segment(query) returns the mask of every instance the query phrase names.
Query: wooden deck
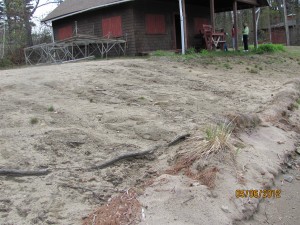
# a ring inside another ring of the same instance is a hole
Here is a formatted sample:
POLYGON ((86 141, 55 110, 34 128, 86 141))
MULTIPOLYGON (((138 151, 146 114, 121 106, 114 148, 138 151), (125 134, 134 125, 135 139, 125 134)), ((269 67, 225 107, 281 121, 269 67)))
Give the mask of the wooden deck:
POLYGON ((46 43, 29 47, 24 49, 25 59, 27 65, 31 65, 51 63, 60 63, 70 61, 76 61, 82 59, 89 58, 92 56, 99 55, 102 57, 107 57, 110 52, 115 51, 114 54, 119 55, 123 54, 124 55, 126 54, 127 44, 126 38, 122 39, 114 39, 103 37, 100 38, 96 36, 90 35, 86 35, 78 34, 69 38, 59 41, 52 43, 46 43))

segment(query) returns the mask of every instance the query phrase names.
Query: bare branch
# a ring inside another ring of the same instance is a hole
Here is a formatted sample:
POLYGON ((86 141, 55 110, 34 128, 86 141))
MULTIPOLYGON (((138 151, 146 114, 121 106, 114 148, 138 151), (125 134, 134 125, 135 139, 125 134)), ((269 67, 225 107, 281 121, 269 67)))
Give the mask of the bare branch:
POLYGON ((51 4, 57 4, 60 2, 56 1, 50 1, 52 2, 47 2, 38 6, 37 8, 43 7, 43 6, 51 4))

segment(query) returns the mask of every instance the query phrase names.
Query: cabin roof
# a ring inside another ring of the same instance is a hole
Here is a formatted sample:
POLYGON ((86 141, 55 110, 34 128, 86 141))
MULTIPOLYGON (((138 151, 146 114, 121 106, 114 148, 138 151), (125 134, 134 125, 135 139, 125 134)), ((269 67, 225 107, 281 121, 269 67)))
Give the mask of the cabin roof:
MULTIPOLYGON (((134 1, 138 1, 136 0, 80 0, 66 0, 62 3, 41 21, 43 22, 57 20, 77 14, 97 9, 111 6, 127 2, 134 1)), ((233 6, 233 0, 215 0, 215 11, 218 12, 227 11, 231 11, 233 6)), ((238 4, 238 8, 241 9, 250 8, 248 7, 253 6, 248 2, 256 2, 258 7, 269 6, 268 0, 241 0, 238 4)), ((210 0, 203 0, 199 2, 198 0, 186 0, 186 3, 190 3, 197 4, 209 7, 210 0)), ((165 0, 170 2, 170 0, 165 0)))
POLYGON ((50 21, 51 20, 55 20, 84 12, 96 9, 110 6, 123 3, 125 2, 134 1, 132 0, 66 0, 62 3, 43 19, 42 22, 50 21))

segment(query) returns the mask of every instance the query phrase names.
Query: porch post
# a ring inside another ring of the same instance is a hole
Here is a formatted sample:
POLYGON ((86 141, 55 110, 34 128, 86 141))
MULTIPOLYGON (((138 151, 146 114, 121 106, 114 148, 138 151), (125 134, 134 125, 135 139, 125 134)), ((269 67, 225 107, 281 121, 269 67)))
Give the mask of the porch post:
POLYGON ((286 1, 284 0, 282 1, 283 3, 284 19, 285 28, 286 40, 286 45, 289 46, 290 44, 290 40, 289 29, 287 15, 286 1))
POLYGON ((214 0, 210 0, 210 9, 211 23, 213 32, 215 32, 215 9, 214 0))
MULTIPOLYGON (((76 22, 75 20, 75 36, 77 36, 78 32, 77 20, 76 22)), ((72 35, 74 36, 74 31, 72 35)))
POLYGON ((268 24, 269 36, 269 40, 272 44, 272 33, 271 24, 271 20, 270 7, 266 8, 268 9, 268 24))
POLYGON ((257 46, 257 31, 256 26, 257 28, 256 23, 256 8, 254 5, 252 9, 253 21, 253 32, 254 38, 253 36, 254 43, 254 47, 256 50, 257 46))
POLYGON ((188 43, 187 36, 188 32, 187 31, 187 26, 186 7, 185 0, 182 0, 183 15, 184 23, 184 31, 185 39, 184 37, 185 43, 184 41, 185 47, 186 50, 188 47, 188 45, 187 41, 188 43))
POLYGON ((179 4, 180 16, 181 32, 181 42, 182 50, 182 54, 185 54, 185 42, 186 44, 185 40, 186 36, 185 32, 184 19, 185 21, 183 10, 183 2, 181 2, 185 0, 179 0, 179 4))
POLYGON ((235 49, 237 52, 238 48, 238 30, 237 15, 237 0, 234 0, 233 7, 234 22, 235 34, 234 33, 235 41, 235 49))
MULTIPOLYGON (((53 25, 51 20, 51 39, 53 44, 55 42, 54 31, 53 25)), ((46 26, 46 23, 45 24, 46 26)))

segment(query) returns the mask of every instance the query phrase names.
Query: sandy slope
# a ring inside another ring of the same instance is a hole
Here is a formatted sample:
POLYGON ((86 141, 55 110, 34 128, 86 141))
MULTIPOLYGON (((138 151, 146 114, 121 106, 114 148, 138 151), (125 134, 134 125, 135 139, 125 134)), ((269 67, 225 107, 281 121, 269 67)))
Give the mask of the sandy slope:
MULTIPOLYGON (((137 185, 168 167, 168 161, 176 152, 179 145, 166 151, 162 149, 157 157, 148 162, 141 159, 117 164, 117 166, 98 171, 85 172, 80 168, 86 168, 123 153, 140 150, 159 143, 165 143, 184 131, 194 135, 199 134, 207 124, 216 122, 224 115, 230 112, 255 113, 262 112, 275 102, 282 91, 298 91, 292 80, 298 77, 299 64, 290 58, 284 62, 285 68, 279 67, 276 62, 276 57, 270 57, 264 62, 257 56, 246 57, 243 65, 238 58, 233 62, 233 69, 224 69, 223 62, 207 65, 195 62, 189 64, 173 62, 163 59, 152 60, 142 59, 120 59, 105 61, 95 61, 70 64, 26 68, 0 71, 0 168, 12 168, 27 169, 48 168, 53 171, 50 175, 38 177, 0 177, 0 224, 81 224, 81 218, 85 216, 98 205, 107 201, 112 195, 130 187, 137 185), (257 73, 250 73, 246 67, 255 67, 256 64, 264 68, 257 73), (38 118, 38 123, 34 125, 30 123, 32 118, 38 118), (55 112, 48 112, 48 106, 54 106, 55 112), (271 59, 273 64, 269 67, 271 59)), ((195 199, 181 205, 190 195, 190 188, 185 185, 190 183, 186 177, 167 177, 172 181, 170 186, 160 188, 167 190, 178 183, 177 196, 147 189, 148 197, 142 196, 144 204, 149 206, 146 215, 151 215, 151 220, 143 221, 147 224, 210 224, 230 224, 232 220, 242 218, 246 213, 239 210, 250 206, 234 198, 234 191, 237 187, 233 169, 230 165, 219 165, 222 170, 216 190, 218 198, 208 197, 210 191, 204 186, 193 186, 195 199), (225 214, 219 206, 227 206, 230 212, 225 214), (204 222, 198 223, 201 217, 204 222)), ((271 167, 268 176, 277 168, 279 161, 277 154, 284 154, 284 150, 291 150, 295 139, 289 138, 293 133, 284 132, 270 124, 268 128, 262 128, 256 143, 255 136, 241 136, 247 147, 240 155, 240 167, 247 163, 257 164, 256 169, 271 167), (278 140, 285 142, 284 148, 277 144, 278 140), (260 135, 266 135, 262 144, 260 135), (273 152, 267 151, 272 144, 273 152), (255 151, 249 159, 249 152, 255 151), (265 148, 266 154, 260 153, 265 148)), ((254 167, 250 167, 247 188, 255 187, 271 177, 253 178, 254 167)))

